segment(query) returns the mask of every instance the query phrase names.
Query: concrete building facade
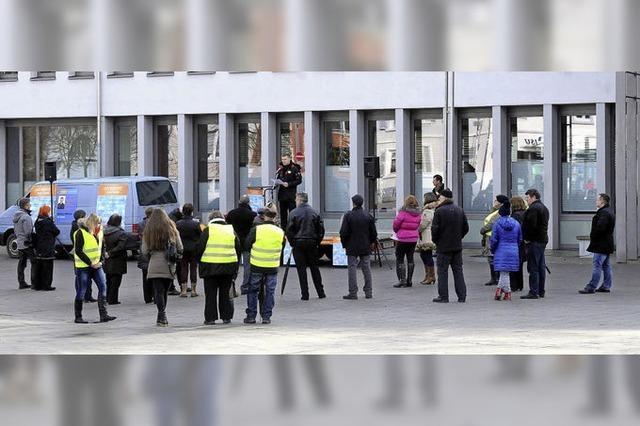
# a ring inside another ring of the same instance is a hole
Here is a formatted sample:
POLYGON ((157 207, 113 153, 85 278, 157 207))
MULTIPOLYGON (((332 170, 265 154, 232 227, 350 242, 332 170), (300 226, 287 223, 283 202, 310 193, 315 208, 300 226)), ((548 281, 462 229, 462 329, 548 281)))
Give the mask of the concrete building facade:
POLYGON ((389 230, 391 219, 408 194, 430 192, 432 176, 440 173, 469 216, 472 228, 465 242, 478 245, 480 224, 496 194, 521 195, 530 187, 538 187, 551 213, 549 249, 577 248, 576 236, 588 234, 598 192, 611 193, 618 218, 617 244, 619 261, 638 259, 638 124, 640 76, 629 72, 572 73, 556 72, 463 73, 459 72, 242 72, 108 73, 22 72, 0 74, 0 151, 6 160, 0 162, 0 208, 12 203, 42 177, 44 161, 57 161, 61 177, 132 175, 165 175, 174 180, 180 202, 193 202, 200 211, 232 209, 247 186, 271 185, 281 154, 289 152, 304 169, 304 189, 325 218, 329 231, 336 231, 343 211, 349 208, 350 195, 364 193, 368 206, 376 205, 381 230, 389 230), (364 176, 364 157, 380 156, 381 179, 369 182, 364 176))

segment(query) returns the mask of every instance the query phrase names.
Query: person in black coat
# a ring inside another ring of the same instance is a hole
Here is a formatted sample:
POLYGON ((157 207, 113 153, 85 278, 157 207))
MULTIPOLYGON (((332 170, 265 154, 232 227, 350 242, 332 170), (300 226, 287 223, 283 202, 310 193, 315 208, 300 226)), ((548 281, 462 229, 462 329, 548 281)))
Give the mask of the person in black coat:
MULTIPOLYGON (((70 239, 73 244, 75 232, 79 229, 78 224, 79 220, 86 217, 86 213, 83 209, 79 209, 74 212, 74 219, 71 225, 70 235, 70 239)), ((90 303, 98 301, 92 296, 92 287, 91 283, 90 283, 85 293, 84 302, 90 303)), ((76 290, 79 285, 78 280, 76 276, 75 285, 76 290)))
POLYGON ((377 231, 375 221, 372 215, 365 211, 363 207, 364 198, 361 195, 357 194, 351 198, 353 205, 353 209, 345 214, 342 220, 340 232, 341 245, 345 248, 348 261, 348 282, 349 294, 344 296, 343 299, 350 300, 356 300, 358 291, 357 282, 357 268, 360 264, 364 278, 364 286, 363 290, 367 299, 372 298, 372 278, 370 264, 370 257, 372 249, 377 242, 377 231))
POLYGON ((545 297, 546 264, 544 251, 548 242, 548 233, 549 211, 540 200, 540 194, 538 190, 531 188, 525 194, 525 199, 529 206, 524 215, 522 229, 527 255, 527 267, 529 274, 529 293, 520 297, 522 299, 536 299, 545 297))
POLYGON ((50 216, 51 210, 49 206, 45 205, 40 208, 38 217, 34 225, 35 231, 35 261, 32 267, 34 270, 32 274, 32 290, 51 291, 56 289, 52 287, 54 262, 56 253, 56 237, 61 233, 50 216))
MULTIPOLYGON (((141 253, 138 258, 138 262, 137 267, 142 270, 143 286, 143 293, 144 303, 149 304, 154 303, 154 289, 151 282, 147 280, 148 260, 145 255, 144 257, 141 253)), ((138 238, 141 242, 144 231, 147 222, 154 210, 151 206, 145 209, 145 216, 142 221, 138 222, 138 238)))
POLYGON ((598 209, 592 220, 592 224, 590 234, 590 244, 587 250, 593 254, 593 262, 592 277, 589 283, 578 293, 585 294, 592 294, 597 292, 604 293, 610 293, 612 285, 612 270, 610 262, 610 256, 614 251, 614 239, 613 235, 615 228, 615 216, 610 206, 610 199, 609 195, 602 193, 597 197, 596 206, 598 209), (601 274, 605 275, 602 285, 598 286, 601 274))
POLYGON ((283 182, 278 187, 278 193, 277 198, 279 203, 280 223, 282 228, 286 230, 288 223, 288 215, 296 206, 296 198, 297 188, 302 182, 301 168, 297 164, 293 163, 290 156, 285 154, 281 158, 281 162, 276 173, 276 178, 283 182))
POLYGON ((305 193, 299 193, 296 198, 297 208, 290 212, 288 224, 286 228, 286 236, 291 246, 299 279, 301 291, 301 300, 309 300, 309 292, 307 276, 307 268, 309 268, 318 297, 323 300, 326 296, 322 282, 322 277, 318 265, 319 256, 318 249, 324 237, 325 231, 323 220, 318 213, 312 207, 308 205, 308 195, 305 193))
MULTIPOLYGON (((510 272, 511 291, 521 291, 524 289, 523 266, 526 259, 525 258, 524 242, 522 242, 519 247, 520 267, 518 272, 510 272)), ((512 210, 511 217, 518 221, 520 225, 522 225, 527 207, 526 203, 522 197, 513 196, 510 201, 512 210)))
POLYGON ((190 274, 191 292, 191 297, 197 297, 197 277, 198 259, 196 256, 196 249, 202 233, 202 230, 198 221, 194 219, 193 214, 194 208, 192 204, 186 203, 183 207, 182 212, 184 216, 182 219, 178 220, 176 225, 183 245, 183 256, 181 262, 179 280, 181 292, 180 297, 187 297, 187 284, 190 274))
POLYGON ((104 263, 103 268, 106 275, 107 297, 107 303, 110 305, 120 304, 119 297, 119 290, 122 280, 123 275, 127 273, 127 234, 121 226, 122 218, 119 214, 113 214, 109 219, 104 230, 104 263))
POLYGON ((243 247, 242 253, 243 271, 243 285, 248 285, 250 276, 250 252, 244 248, 245 241, 252 227, 257 216, 257 213, 252 210, 250 204, 250 200, 247 195, 243 195, 240 199, 238 207, 229 212, 226 217, 226 222, 232 225, 243 247))
POLYGON ((469 231, 468 221, 463 209, 453 203, 451 190, 445 189, 440 192, 439 206, 435 210, 432 226, 432 238, 437 248, 438 297, 432 300, 437 303, 448 303, 449 299, 448 286, 448 270, 450 265, 453 273, 455 290, 460 303, 466 302, 466 285, 464 280, 462 254, 462 240, 469 231))
MULTIPOLYGON (((174 209, 168 215, 171 221, 173 221, 177 226, 177 222, 181 220, 184 216, 179 207, 174 209)), ((177 289, 175 285, 175 281, 172 280, 167 294, 173 296, 182 294, 177 289)), ((180 261, 176 264, 176 268, 175 277, 181 277, 182 271, 182 266, 180 261)))
MULTIPOLYGON (((239 262, 223 263, 211 263, 203 262, 202 258, 205 252, 209 238, 209 226, 207 226, 201 234, 199 241, 197 245, 195 255, 199 262, 199 267, 200 277, 204 279, 205 297, 205 309, 204 313, 205 319, 204 325, 213 325, 218 318, 222 319, 224 324, 230 323, 234 313, 234 308, 233 301, 230 297, 230 290, 234 280, 237 275, 239 266, 239 262)), ((224 216, 218 211, 213 211, 210 215, 210 225, 215 224, 225 225, 224 216)), ((236 233, 235 245, 237 259, 241 257, 242 247, 239 239, 236 233)))

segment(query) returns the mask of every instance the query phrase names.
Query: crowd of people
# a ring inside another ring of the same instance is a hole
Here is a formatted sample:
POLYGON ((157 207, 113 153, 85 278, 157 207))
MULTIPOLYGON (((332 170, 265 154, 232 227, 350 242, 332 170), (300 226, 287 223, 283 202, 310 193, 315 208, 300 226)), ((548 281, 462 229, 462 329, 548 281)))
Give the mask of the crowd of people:
MULTIPOLYGON (((308 194, 295 192, 301 181, 300 169, 284 155, 278 173, 280 213, 273 204, 254 212, 248 196, 240 197, 238 207, 225 214, 217 210, 211 211, 205 224, 194 218, 194 206, 188 203, 168 214, 161 208, 146 208, 144 219, 137 225, 140 244, 138 267, 142 272, 142 290, 145 303, 157 305, 157 326, 168 326, 167 309, 168 296, 197 297, 198 276, 203 280, 205 301, 204 325, 214 325, 219 319, 227 325, 234 316, 234 299, 240 293, 247 296, 245 324, 255 324, 259 312, 262 324, 271 324, 278 275, 287 241, 295 262, 302 300, 309 301, 308 268, 318 299, 326 298, 319 262, 319 250, 325 235, 324 223, 319 213, 309 205, 308 194), (243 277, 239 293, 235 283, 242 264, 243 277)), ((435 303, 449 303, 449 267, 452 271, 457 302, 465 303, 467 296, 463 267, 463 240, 469 231, 468 220, 462 208, 454 203, 452 190, 446 188, 440 175, 435 175, 433 190, 424 194, 422 206, 414 194, 406 197, 393 222, 397 282, 393 288, 411 288, 414 282, 416 251, 424 266, 423 286, 437 284, 435 303)), ((524 291, 523 266, 527 263, 529 291, 520 298, 528 300, 545 298, 546 265, 545 251, 548 241, 549 212, 540 199, 539 191, 532 188, 525 193, 525 197, 498 195, 480 230, 483 253, 489 259, 490 279, 485 285, 496 285, 495 300, 512 300, 512 291, 524 291)), ((76 323, 87 323, 82 314, 84 304, 97 301, 100 323, 115 320, 107 311, 107 306, 120 304, 119 290, 127 268, 128 241, 131 236, 123 228, 121 215, 113 214, 102 228, 102 218, 77 209, 71 229, 76 293, 74 305, 76 323), (98 298, 93 299, 92 282, 97 286, 98 298)), ((50 206, 41 206, 36 222, 32 223, 30 201, 26 198, 20 200, 14 223, 19 253, 18 270, 18 287, 51 292, 57 236, 60 232, 52 219, 50 206), (27 284, 24 272, 28 262, 32 264, 31 285, 27 284)), ((358 300, 357 268, 361 268, 364 279, 363 293, 367 300, 373 297, 371 255, 380 248, 375 218, 364 208, 364 196, 357 194, 351 198, 352 207, 342 218, 339 236, 347 257, 348 300, 358 300)), ((610 257, 614 250, 613 237, 615 219, 607 193, 597 196, 597 212, 592 221, 590 252, 594 254, 591 280, 579 294, 610 293, 612 284, 610 257)))

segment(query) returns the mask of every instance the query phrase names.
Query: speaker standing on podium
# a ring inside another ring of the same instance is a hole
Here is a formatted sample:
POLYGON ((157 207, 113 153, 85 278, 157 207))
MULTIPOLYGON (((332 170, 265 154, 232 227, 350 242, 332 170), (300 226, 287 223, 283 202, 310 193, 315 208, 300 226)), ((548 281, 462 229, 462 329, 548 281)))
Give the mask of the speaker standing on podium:
POLYGON ((276 179, 280 180, 282 183, 278 185, 278 194, 277 198, 279 203, 280 222, 281 228, 286 229, 288 221, 288 216, 290 211, 296 208, 295 200, 298 186, 302 183, 302 178, 300 166, 292 162, 291 157, 285 154, 281 158, 281 162, 276 173, 276 179))

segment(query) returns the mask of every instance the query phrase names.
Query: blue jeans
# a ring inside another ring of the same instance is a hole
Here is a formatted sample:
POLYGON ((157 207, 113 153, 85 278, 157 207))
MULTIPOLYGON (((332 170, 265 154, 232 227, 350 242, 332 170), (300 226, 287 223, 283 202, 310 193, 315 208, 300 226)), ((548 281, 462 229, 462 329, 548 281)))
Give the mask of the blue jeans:
POLYGON ((544 252, 546 247, 546 243, 532 242, 528 244, 527 250, 527 268, 529 275, 529 289, 530 294, 535 294, 539 296, 544 296, 545 292, 546 270, 546 265, 544 252))
POLYGON ((610 254, 605 254, 593 253, 593 265, 592 276, 591 281, 587 284, 586 289, 589 290, 595 290, 598 286, 602 271, 604 274, 604 280, 602 286, 605 289, 611 289, 612 285, 612 270, 610 262, 610 254))
POLYGON ((84 300, 85 293, 90 286, 92 280, 97 284, 100 299, 101 298, 106 298, 106 277, 102 268, 98 269, 88 268, 80 268, 76 270, 77 280, 78 284, 76 290, 76 300, 84 300))
POLYGON ((247 317, 251 319, 255 319, 257 314, 258 297, 261 285, 265 284, 265 296, 264 301, 261 307, 262 310, 261 315, 262 319, 270 319, 275 303, 275 298, 274 296, 277 285, 277 273, 270 274, 266 274, 251 272, 249 284, 249 291, 247 295, 247 310, 246 308, 247 317))

